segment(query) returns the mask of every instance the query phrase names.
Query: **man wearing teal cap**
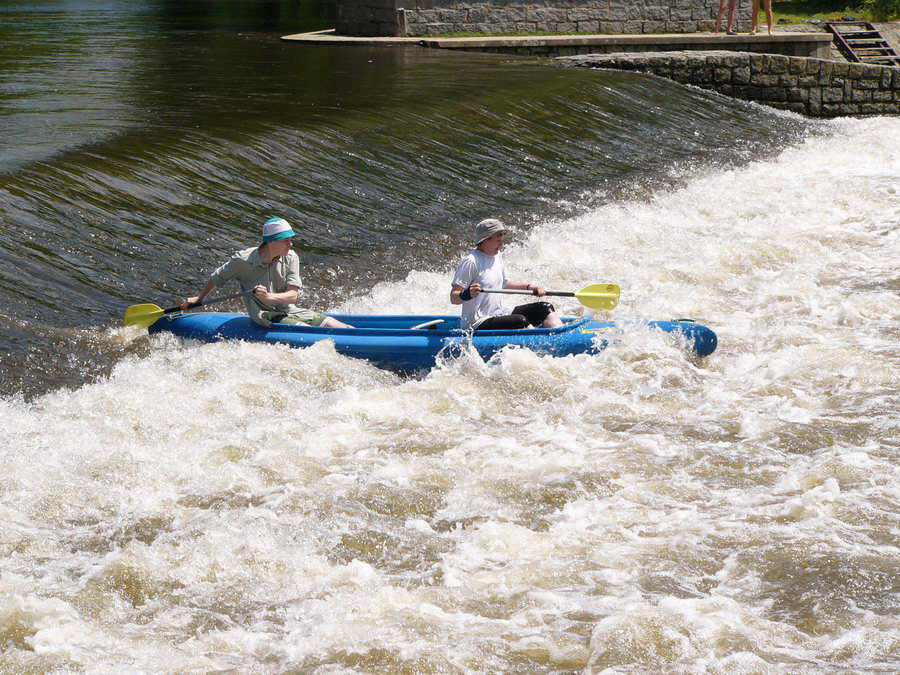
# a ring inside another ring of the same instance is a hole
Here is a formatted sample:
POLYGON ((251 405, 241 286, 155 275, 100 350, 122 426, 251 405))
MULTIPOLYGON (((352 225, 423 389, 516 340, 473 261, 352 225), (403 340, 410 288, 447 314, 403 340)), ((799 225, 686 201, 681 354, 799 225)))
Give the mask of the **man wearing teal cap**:
POLYGON ((185 300, 182 310, 201 302, 213 290, 233 279, 238 281, 243 291, 253 293, 243 296, 248 314, 253 321, 267 327, 273 323, 302 324, 327 327, 348 328, 354 327, 326 315, 297 306, 298 292, 302 284, 299 273, 299 258, 292 248, 291 239, 295 234, 289 223, 283 218, 271 218, 263 224, 261 245, 236 252, 228 261, 215 270, 199 295, 185 300))

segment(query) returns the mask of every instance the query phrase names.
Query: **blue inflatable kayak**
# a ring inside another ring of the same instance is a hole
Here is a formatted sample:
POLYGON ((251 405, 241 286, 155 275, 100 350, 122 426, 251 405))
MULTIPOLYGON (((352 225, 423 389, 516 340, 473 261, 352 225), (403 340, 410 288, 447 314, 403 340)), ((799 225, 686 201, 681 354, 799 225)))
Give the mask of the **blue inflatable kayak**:
MULTIPOLYGON (((512 345, 555 356, 595 352, 613 342, 620 331, 615 323, 596 321, 590 318, 565 318, 563 326, 549 329, 495 330, 470 334, 459 329, 459 316, 385 315, 334 315, 338 320, 354 325, 354 329, 327 328, 298 325, 274 324, 268 328, 254 324, 247 315, 225 313, 192 313, 158 319, 149 329, 150 334, 167 331, 184 338, 210 342, 230 339, 285 344, 303 348, 323 339, 333 340, 337 351, 348 356, 367 360, 379 366, 406 371, 414 371, 434 367, 438 353, 452 354, 454 348, 464 346, 469 340, 482 357, 487 359, 504 347, 512 345)), ((686 346, 699 356, 705 356, 716 350, 717 336, 711 329, 688 320, 647 322, 650 327, 682 336, 686 346)))

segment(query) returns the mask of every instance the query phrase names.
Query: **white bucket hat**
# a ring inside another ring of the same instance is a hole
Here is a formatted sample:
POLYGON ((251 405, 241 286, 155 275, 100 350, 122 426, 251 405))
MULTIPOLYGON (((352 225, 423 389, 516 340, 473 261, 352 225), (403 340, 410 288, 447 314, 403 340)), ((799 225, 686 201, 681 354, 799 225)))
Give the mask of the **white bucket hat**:
POLYGON ((476 225, 475 232, 475 239, 476 245, 479 244, 489 237, 502 232, 506 232, 507 230, 505 226, 499 219, 484 219, 476 225))

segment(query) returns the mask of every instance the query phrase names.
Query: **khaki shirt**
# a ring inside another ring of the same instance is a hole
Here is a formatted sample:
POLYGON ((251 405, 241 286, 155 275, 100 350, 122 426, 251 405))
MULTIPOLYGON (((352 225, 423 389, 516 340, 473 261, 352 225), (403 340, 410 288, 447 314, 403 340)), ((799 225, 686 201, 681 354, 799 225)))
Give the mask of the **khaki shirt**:
MULTIPOLYGON (((211 282, 218 287, 233 279, 238 281, 243 291, 249 291, 259 284, 265 286, 271 293, 281 293, 287 290, 289 285, 299 289, 302 285, 299 273, 299 259, 295 251, 288 251, 285 255, 275 259, 272 263, 266 264, 261 261, 258 246, 236 252, 228 261, 213 272, 210 278, 211 282)), ((272 322, 262 316, 262 312, 278 312, 288 314, 302 313, 306 311, 294 304, 276 304, 260 300, 254 295, 250 294, 243 297, 250 318, 255 322, 264 326, 270 326, 272 322)))

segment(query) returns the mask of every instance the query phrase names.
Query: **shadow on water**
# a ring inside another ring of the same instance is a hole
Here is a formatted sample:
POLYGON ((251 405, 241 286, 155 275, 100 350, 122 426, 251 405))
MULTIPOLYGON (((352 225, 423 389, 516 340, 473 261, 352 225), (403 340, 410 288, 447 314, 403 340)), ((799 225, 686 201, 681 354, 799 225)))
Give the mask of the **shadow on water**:
POLYGON ((523 232, 532 223, 612 199, 635 198, 678 183, 696 167, 727 166, 774 152, 809 127, 800 118, 778 118, 761 108, 660 80, 623 73, 570 71, 499 55, 448 53, 417 48, 347 48, 301 46, 278 41, 281 34, 320 27, 332 11, 330 3, 96 2, 12 2, 0 9, 0 138, 7 138, 0 161, 0 315, 11 317, 1 339, 0 378, 15 391, 44 392, 55 382, 73 386, 109 368, 121 355, 119 346, 83 346, 79 331, 118 323, 125 305, 146 300, 165 304, 199 288, 208 272, 231 250, 253 244, 261 220, 276 212, 301 227, 296 248, 305 270, 305 303, 325 307, 378 281, 404 278, 411 269, 445 269, 463 248, 471 221, 492 213, 513 220, 523 232), (57 354, 41 361, 45 375, 21 364, 30 353, 57 354), (98 350, 111 355, 97 368, 98 350), (71 341, 58 333, 72 328, 71 341))

